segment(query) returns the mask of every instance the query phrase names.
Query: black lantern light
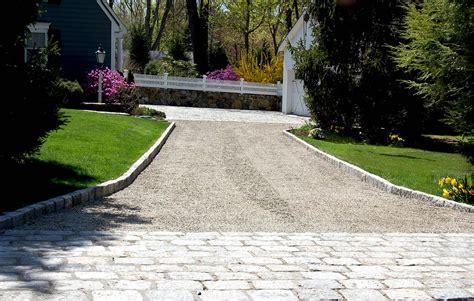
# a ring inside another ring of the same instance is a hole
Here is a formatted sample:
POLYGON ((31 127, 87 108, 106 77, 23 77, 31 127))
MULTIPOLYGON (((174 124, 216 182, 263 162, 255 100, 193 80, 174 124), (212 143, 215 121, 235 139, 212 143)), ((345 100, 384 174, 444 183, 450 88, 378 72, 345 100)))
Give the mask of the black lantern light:
POLYGON ((94 53, 96 54, 96 58, 97 64, 102 65, 103 65, 105 60, 106 52, 103 48, 102 45, 99 45, 98 50, 94 53))

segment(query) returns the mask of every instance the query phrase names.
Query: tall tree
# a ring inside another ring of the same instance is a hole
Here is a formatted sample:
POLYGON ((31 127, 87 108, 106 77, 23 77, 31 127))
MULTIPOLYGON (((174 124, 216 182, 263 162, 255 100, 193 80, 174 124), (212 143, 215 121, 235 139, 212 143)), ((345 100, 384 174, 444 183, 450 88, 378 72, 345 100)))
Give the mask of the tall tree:
POLYGON ((285 7, 285 21, 287 33, 291 30, 293 26, 295 21, 300 17, 300 7, 306 7, 311 2, 308 0, 284 0, 282 1, 285 7))
POLYGON ((331 131, 338 130, 350 134, 360 131, 369 141, 376 142, 386 141, 389 132, 394 131, 406 135, 417 135, 421 128, 419 124, 421 111, 420 102, 413 98, 402 86, 399 80, 403 75, 397 71, 391 58, 388 46, 400 43, 399 31, 404 13, 400 6, 402 0, 362 0, 352 1, 316 0, 311 3, 309 10, 314 21, 313 32, 315 40, 309 50, 299 49, 294 56, 297 62, 297 72, 305 82, 305 86, 310 97, 309 106, 314 116, 324 129, 331 131))
POLYGON ((209 0, 203 0, 198 1, 194 0, 186 0, 186 4, 188 15, 189 29, 190 29, 193 51, 194 62, 199 73, 204 74, 209 71, 208 33, 209 27, 208 28, 209 14, 209 0))
POLYGON ((268 13, 270 0, 230 0, 225 2, 227 13, 229 23, 233 25, 234 29, 238 31, 242 36, 245 52, 249 54, 250 46, 250 36, 255 32, 263 25, 268 13))
POLYGON ((285 13, 288 7, 288 2, 285 0, 271 0, 271 7, 268 12, 268 15, 265 22, 268 27, 268 30, 270 34, 272 39, 272 43, 274 51, 274 54, 277 54, 279 46, 282 40, 286 33, 284 28, 285 18, 285 13))
POLYGON ((169 15, 174 4, 173 0, 168 0, 164 1, 158 0, 121 0, 114 5, 114 10, 117 12, 119 16, 131 30, 139 32, 144 31, 145 37, 150 49, 153 50, 159 50, 169 15))
POLYGON ((426 106, 433 111, 439 111, 444 113, 444 122, 449 125, 459 134, 474 135, 474 2, 470 0, 426 0, 421 5, 410 4, 405 7, 407 13, 403 32, 404 42, 395 48, 393 54, 398 65, 412 76, 410 80, 405 81, 414 91, 424 97, 426 106))

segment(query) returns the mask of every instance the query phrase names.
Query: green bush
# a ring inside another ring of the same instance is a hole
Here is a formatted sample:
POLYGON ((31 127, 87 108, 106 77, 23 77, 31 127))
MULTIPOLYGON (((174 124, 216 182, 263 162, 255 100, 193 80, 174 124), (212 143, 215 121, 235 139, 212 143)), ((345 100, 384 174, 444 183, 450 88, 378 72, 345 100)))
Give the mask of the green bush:
POLYGON ((145 74, 158 75, 162 75, 167 72, 169 76, 188 77, 198 77, 199 75, 196 69, 196 65, 192 63, 187 61, 183 61, 175 60, 169 57, 167 57, 157 61, 155 61, 148 63, 144 70, 145 74))
POLYGON ((189 33, 185 31, 181 31, 177 30, 179 31, 174 32, 171 38, 168 43, 168 53, 174 60, 181 61, 190 61, 186 54, 186 52, 191 51, 192 47, 190 41, 189 33))
POLYGON ((124 112, 130 114, 139 107, 139 96, 136 90, 136 88, 131 88, 133 89, 122 89, 117 92, 116 98, 116 102, 122 105, 124 112))
POLYGON ((166 119, 166 115, 164 112, 160 111, 145 107, 137 107, 129 114, 137 116, 147 116, 162 120, 166 119))
POLYGON ((459 134, 470 135, 474 134, 474 107, 473 103, 474 95, 474 2, 470 0, 427 0, 419 4, 411 3, 404 6, 406 14, 404 29, 401 33, 405 41, 393 49, 393 53, 398 66, 407 72, 411 79, 404 82, 416 93, 424 97, 426 107, 434 108, 443 113, 443 121, 450 126, 459 134))
POLYGON ((126 80, 127 84, 131 84, 134 83, 134 76, 132 71, 130 69, 127 74, 126 80))
POLYGON ((230 64, 224 47, 221 42, 217 42, 213 44, 212 44, 209 50, 209 67, 210 71, 212 71, 224 69, 230 64))
POLYGON ((0 128, 4 129, 3 134, 4 142, 0 150, 0 162, 21 162, 28 156, 32 155, 38 151, 51 131, 56 130, 65 124, 66 120, 59 110, 61 99, 58 95, 57 86, 59 79, 59 67, 50 63, 57 60, 49 59, 59 55, 58 45, 54 43, 49 45, 47 49, 32 55, 27 64, 19 64, 14 67, 11 65, 3 66, 2 70, 9 75, 5 80, 12 86, 5 86, 3 91, 9 94, 8 100, 4 102, 0 115, 0 128))
POLYGON ((467 161, 474 165, 474 139, 471 138, 466 141, 460 141, 459 143, 459 147, 460 151, 467 159, 467 161))
POLYGON ((144 30, 138 28, 134 28, 131 32, 130 56, 131 64, 135 70, 132 71, 142 72, 146 65, 150 60, 149 56, 150 46, 145 34, 144 30))
POLYGON ((397 132, 408 138, 415 138, 421 134, 420 116, 423 111, 422 103, 403 87, 399 80, 403 78, 403 73, 398 71, 392 59, 388 45, 397 45, 400 41, 399 29, 404 12, 400 7, 402 0, 390 1, 351 1, 315 0, 310 2, 309 9, 312 19, 318 21, 312 29, 315 39, 308 50, 302 45, 293 49, 296 64, 297 77, 305 81, 305 88, 309 97, 307 104, 312 114, 323 130, 334 133, 336 130, 343 135, 355 136, 361 133, 369 142, 382 143, 390 132, 397 132))
POLYGON ((83 102, 84 92, 81 86, 78 81, 72 81, 61 79, 56 82, 55 92, 60 99, 62 99, 63 104, 67 105, 71 105, 73 106, 79 104, 82 100, 83 102))

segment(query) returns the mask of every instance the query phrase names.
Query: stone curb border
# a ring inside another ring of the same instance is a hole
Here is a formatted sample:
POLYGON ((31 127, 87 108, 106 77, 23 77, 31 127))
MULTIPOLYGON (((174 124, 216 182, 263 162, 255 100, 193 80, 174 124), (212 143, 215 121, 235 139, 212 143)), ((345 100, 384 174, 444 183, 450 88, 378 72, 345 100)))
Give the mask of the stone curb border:
POLYGON ((38 217, 47 214, 76 206, 80 204, 110 195, 129 186, 144 169, 149 165, 165 143, 175 127, 175 123, 173 121, 167 128, 161 136, 146 153, 141 156, 123 175, 116 179, 105 182, 92 187, 79 190, 41 202, 30 205, 11 212, 6 212, 0 216, 0 229, 7 229, 21 225, 38 217))
POLYGON ((448 207, 467 212, 474 212, 474 206, 456 202, 442 198, 437 196, 414 190, 402 186, 398 186, 378 176, 368 172, 354 165, 339 159, 320 150, 308 143, 304 141, 288 131, 284 131, 282 133, 294 141, 301 144, 314 153, 318 157, 331 164, 357 177, 362 181, 367 183, 382 190, 399 196, 432 202, 437 206, 444 207, 448 207))

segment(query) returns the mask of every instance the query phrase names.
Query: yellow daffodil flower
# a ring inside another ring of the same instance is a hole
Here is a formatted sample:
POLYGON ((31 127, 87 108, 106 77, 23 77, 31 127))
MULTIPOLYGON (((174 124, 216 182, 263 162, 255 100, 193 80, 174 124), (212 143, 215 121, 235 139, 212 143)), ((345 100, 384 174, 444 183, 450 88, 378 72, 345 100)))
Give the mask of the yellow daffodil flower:
POLYGON ((457 183, 456 179, 453 178, 451 181, 451 185, 453 186, 457 186, 457 183))
POLYGON ((443 190, 443 195, 442 193, 443 197, 448 198, 449 198, 450 194, 448 190, 444 189, 443 190))

